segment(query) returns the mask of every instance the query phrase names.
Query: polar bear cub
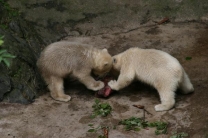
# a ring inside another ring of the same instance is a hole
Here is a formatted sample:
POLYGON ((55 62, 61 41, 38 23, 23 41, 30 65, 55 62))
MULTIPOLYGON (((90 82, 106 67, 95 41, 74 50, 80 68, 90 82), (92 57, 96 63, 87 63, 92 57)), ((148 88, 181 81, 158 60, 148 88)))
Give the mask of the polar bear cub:
POLYGON ((87 45, 74 42, 62 41, 56 42, 51 44, 44 49, 41 53, 40 57, 37 62, 37 67, 38 67, 43 78, 48 85, 50 92, 52 98, 59 101, 63 101, 67 102, 72 98, 68 95, 64 94, 63 82, 63 78, 67 77, 67 76, 71 75, 78 79, 82 83, 89 89, 96 91, 104 87, 104 83, 100 81, 95 81, 91 76, 91 71, 96 75, 101 76, 107 74, 110 70, 112 66, 112 61, 113 61, 111 56, 106 49, 100 50, 87 45))
POLYGON ((113 69, 120 71, 120 74, 117 81, 115 80, 110 81, 108 84, 111 88, 115 90, 119 90, 127 86, 135 79, 137 79, 152 86, 156 88, 160 96, 161 104, 156 105, 155 108, 156 111, 161 111, 168 110, 174 107, 175 101, 175 92, 178 87, 182 90, 182 92, 186 94, 194 91, 193 85, 192 85, 188 76, 181 65, 177 59, 166 53, 162 51, 153 49, 131 48, 117 55, 113 56, 113 69))

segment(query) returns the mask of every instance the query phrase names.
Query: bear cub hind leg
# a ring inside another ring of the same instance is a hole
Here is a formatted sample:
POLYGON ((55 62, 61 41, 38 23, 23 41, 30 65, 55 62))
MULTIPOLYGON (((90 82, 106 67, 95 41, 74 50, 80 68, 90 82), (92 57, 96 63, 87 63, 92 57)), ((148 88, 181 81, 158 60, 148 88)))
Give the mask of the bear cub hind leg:
POLYGON ((63 82, 63 78, 52 76, 50 78, 50 82, 48 82, 48 87, 50 91, 51 97, 56 100, 66 102, 70 101, 71 97, 68 95, 64 94, 63 82))
POLYGON ((159 94, 161 102, 161 104, 156 105, 155 108, 156 111, 162 111, 169 110, 174 107, 175 103, 175 92, 177 88, 177 82, 170 82, 166 81, 166 83, 160 83, 160 87, 158 88, 156 87, 157 90, 159 94))

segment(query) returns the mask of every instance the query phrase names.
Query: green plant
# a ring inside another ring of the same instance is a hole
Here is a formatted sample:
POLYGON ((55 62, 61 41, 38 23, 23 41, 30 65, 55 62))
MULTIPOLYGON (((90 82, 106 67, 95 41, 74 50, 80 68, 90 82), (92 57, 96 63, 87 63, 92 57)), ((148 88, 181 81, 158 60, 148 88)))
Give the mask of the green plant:
POLYGON ((175 133, 177 132, 173 133, 173 135, 169 138, 183 138, 188 136, 188 133, 183 132, 179 133, 175 133))
POLYGON ((144 121, 143 119, 135 117, 132 117, 128 119, 125 119, 119 122, 119 124, 123 125, 125 126, 125 130, 129 131, 132 130, 136 131, 140 131, 141 128, 154 127, 156 127, 155 134, 157 135, 161 134, 165 134, 167 133, 167 129, 168 123, 159 121, 149 123, 148 121, 144 121))
POLYGON ((99 115, 103 117, 105 117, 111 113, 112 107, 107 103, 99 103, 101 102, 97 99, 96 98, 95 103, 92 107, 94 110, 93 111, 93 115, 92 113, 91 117, 94 118, 99 115))
POLYGON ((119 122, 119 124, 125 125, 125 130, 130 131, 130 130, 139 131, 141 127, 142 128, 148 127, 147 126, 147 122, 143 121, 143 119, 135 117, 132 117, 128 119, 125 119, 119 122))
POLYGON ((103 135, 99 135, 98 138, 107 138, 107 137, 103 135))
MULTIPOLYGON (((7 50, 5 49, 0 48, 0 63, 3 62, 8 68, 10 65, 10 60, 11 58, 15 58, 15 56, 7 52, 7 50)), ((1 47, 4 42, 3 39, 3 36, 1 36, 0 39, 0 45, 1 47)))
POLYGON ((96 132, 102 128, 103 127, 99 126, 95 128, 94 128, 93 124, 89 124, 88 126, 92 127, 86 132, 96 132))
POLYGON ((156 121, 157 122, 148 123, 148 127, 156 127, 155 134, 157 135, 162 134, 166 134, 167 133, 167 129, 168 123, 164 122, 156 121))
POLYGON ((193 57, 187 57, 184 59, 189 60, 193 59, 191 58, 193 57))
POLYGON ((95 128, 93 125, 94 124, 88 124, 88 126, 92 127, 87 131, 90 132, 96 132, 101 129, 105 128, 109 129, 109 127, 105 126, 99 126, 95 128))
MULTIPOLYGON (((93 125, 94 124, 89 124, 87 125, 91 127, 88 131, 88 132, 92 132, 96 133, 98 131, 102 129, 106 129, 107 132, 109 129, 109 127, 105 126, 99 126, 95 128, 93 125)), ((102 135, 99 135, 98 138, 108 138, 104 135, 106 134, 102 135)))

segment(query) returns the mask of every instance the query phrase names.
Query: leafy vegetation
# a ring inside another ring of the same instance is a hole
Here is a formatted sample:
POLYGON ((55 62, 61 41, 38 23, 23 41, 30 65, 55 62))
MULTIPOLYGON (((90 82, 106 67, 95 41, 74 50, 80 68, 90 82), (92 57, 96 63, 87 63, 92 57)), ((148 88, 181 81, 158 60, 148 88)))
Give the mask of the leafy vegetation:
POLYGON ((105 138, 107 137, 103 135, 99 135, 98 138, 105 138))
MULTIPOLYGON (((15 58, 15 56, 10 54, 11 53, 8 53, 6 49, 2 49, 0 46, 0 64, 2 61, 8 68, 10 65, 10 60, 11 58, 15 58)), ((4 43, 3 38, 3 37, 4 36, 0 37, 0 45, 1 47, 3 43, 4 43)))
POLYGON ((184 59, 189 60, 193 59, 191 58, 193 57, 187 57, 184 59))
POLYGON ((88 124, 88 126, 92 127, 87 131, 90 132, 95 132, 100 129, 102 128, 100 126, 96 128, 94 128, 93 124, 88 124))
POLYGON ((131 118, 120 121, 119 124, 125 125, 125 130, 130 131, 130 130, 139 131, 141 127, 142 128, 146 128, 147 127, 147 123, 142 120, 141 118, 131 117, 131 118))
MULTIPOLYGON (((156 128, 155 133, 157 135, 164 134, 168 133, 167 132, 168 123, 160 121, 150 122, 146 121, 142 118, 134 117, 130 117, 132 118, 125 119, 120 121, 119 124, 119 125, 123 125, 125 126, 125 130, 129 131, 131 130, 136 131, 140 131, 140 130, 148 127, 151 128, 156 128)), ((93 111, 93 115, 92 113, 91 117, 94 118, 99 115, 104 117, 111 113, 112 108, 111 107, 108 103, 101 103, 97 98, 95 101, 95 104, 92 106, 94 110, 93 111)), ((109 129, 109 127, 103 126, 99 126, 95 128, 92 124, 87 125, 91 127, 88 131, 89 132, 96 132, 101 129, 105 128, 109 129)), ((105 138, 105 136, 101 135, 97 138, 105 138)), ((116 127, 114 124, 113 129, 116 129, 116 127)), ((175 138, 179 138, 181 137, 177 137, 175 138)))
POLYGON ((183 138, 188 137, 188 134, 184 132, 180 132, 182 133, 175 133, 169 138, 183 138))
MULTIPOLYGON (((94 124, 88 124, 88 126, 92 127, 87 131, 90 132, 95 132, 95 134, 98 130, 105 129, 108 131, 109 129, 109 127, 105 126, 99 126, 95 128, 93 125, 94 124)), ((106 138, 106 136, 104 135, 99 135, 98 138, 106 138)))
POLYGON ((125 125, 125 130, 129 131, 132 130, 136 131, 140 131, 141 128, 154 127, 156 128, 155 133, 157 135, 161 134, 165 134, 167 133, 167 129, 168 123, 164 122, 162 122, 158 121, 149 123, 148 121, 144 121, 143 119, 135 117, 132 117, 128 119, 125 119, 119 122, 119 124, 124 125, 125 125))
POLYGON ((93 125, 94 124, 89 124, 88 126, 92 127, 87 131, 90 132, 96 132, 101 129, 105 128, 109 129, 109 127, 105 126, 99 126, 95 128, 93 125))
POLYGON ((105 117, 111 113, 112 107, 107 103, 99 103, 101 102, 97 99, 96 98, 95 103, 92 107, 94 110, 93 111, 93 115, 92 113, 91 117, 94 118, 99 115, 103 117, 105 117))
POLYGON ((159 121, 155 121, 157 122, 148 123, 148 127, 156 127, 155 134, 157 135, 162 134, 166 134, 167 133, 167 129, 168 123, 159 121))

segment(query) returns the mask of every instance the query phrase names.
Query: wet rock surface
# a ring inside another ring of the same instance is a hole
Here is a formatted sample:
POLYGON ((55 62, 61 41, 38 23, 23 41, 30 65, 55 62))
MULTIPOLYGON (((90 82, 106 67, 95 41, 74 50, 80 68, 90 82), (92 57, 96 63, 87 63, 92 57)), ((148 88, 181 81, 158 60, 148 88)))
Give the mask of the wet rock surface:
MULTIPOLYGON (((102 125, 108 126, 112 128, 116 125, 116 129, 110 129, 109 133, 109 137, 116 138, 134 138, 141 137, 150 138, 155 137, 166 138, 170 137, 172 132, 187 132, 191 138, 208 137, 208 111, 207 107, 208 103, 207 84, 208 52, 207 48, 208 40, 207 14, 208 4, 206 0, 199 1, 186 1, 182 0, 154 2, 146 1, 105 1, 100 2, 88 1, 74 1, 58 0, 60 1, 49 0, 35 1, 37 0, 24 1, 8 0, 9 6, 18 10, 20 15, 6 22, 8 29, 0 28, 0 34, 5 36, 4 48, 18 57, 12 60, 10 69, 0 64, 0 100, 4 100, 0 104, 0 132, 2 138, 13 137, 20 137, 25 138, 36 137, 45 138, 49 137, 58 138, 96 138, 103 132, 93 133, 86 132, 91 128, 87 124, 94 124, 95 127, 102 125), (195 93, 188 95, 183 95, 177 91, 175 108, 169 111, 161 112, 155 112, 154 106, 160 102, 157 91, 153 88, 140 82, 135 82, 126 88, 118 92, 112 93, 109 98, 100 100, 108 103, 112 106, 113 110, 111 115, 105 118, 98 117, 94 119, 90 118, 92 111, 92 106, 95 100, 94 93, 75 80, 66 81, 65 88, 66 93, 72 96, 72 101, 65 103, 55 101, 50 97, 48 92, 44 90, 45 86, 37 70, 35 63, 42 49, 49 44, 63 39, 91 44, 99 48, 107 48, 112 56, 131 47, 153 48, 165 51, 169 53, 178 59, 188 74, 195 88, 195 93), (146 115, 146 120, 151 121, 164 120, 169 122, 168 134, 156 136, 153 129, 148 130, 144 129, 138 132, 125 131, 122 126, 117 125, 120 120, 128 118, 132 116, 143 117, 143 112, 132 106, 134 104, 144 105, 147 110, 154 115, 146 115), (159 25, 154 21, 160 21, 167 16, 170 18, 170 22, 159 25), (12 104, 7 102, 15 102, 27 104, 33 102, 28 105, 16 104, 12 104), (191 57, 191 60, 186 60, 187 57, 191 57)), ((0 10, 0 14, 4 15, 4 11, 0 10)))

